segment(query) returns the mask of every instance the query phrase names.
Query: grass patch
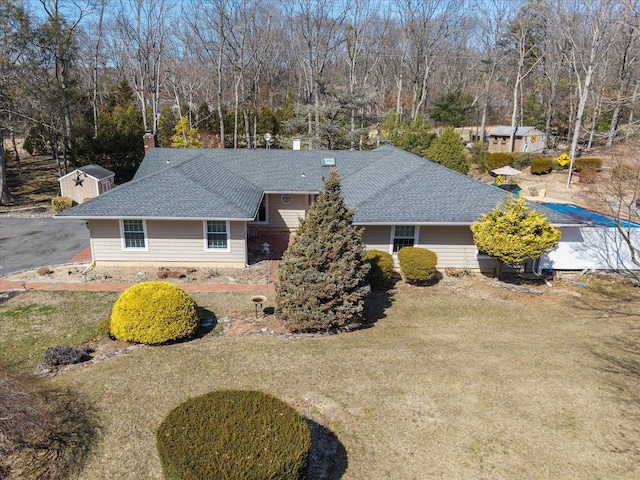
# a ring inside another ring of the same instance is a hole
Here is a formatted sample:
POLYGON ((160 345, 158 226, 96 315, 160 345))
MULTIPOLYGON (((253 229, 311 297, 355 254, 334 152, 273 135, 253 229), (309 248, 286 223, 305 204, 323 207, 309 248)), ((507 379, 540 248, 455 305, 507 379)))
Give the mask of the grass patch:
MULTIPOLYGON (((377 298, 373 309, 377 321, 367 329, 319 338, 286 339, 259 335, 233 336, 207 335, 195 341, 141 349, 49 379, 60 388, 69 388, 94 401, 103 430, 100 444, 95 447, 80 478, 95 480, 115 478, 163 478, 153 436, 164 417, 186 399, 218 389, 259 389, 288 402, 310 420, 327 429, 345 449, 340 453, 341 469, 318 468, 313 478, 348 479, 377 478, 638 478, 640 402, 636 391, 640 378, 639 330, 640 304, 636 289, 609 284, 583 289, 558 282, 543 295, 528 295, 489 286, 478 279, 458 279, 426 288, 398 288, 391 298, 377 298)), ((217 317, 254 314, 247 294, 196 294, 196 302, 217 317)), ((78 304, 108 302, 108 296, 96 301, 87 293, 71 297, 50 294, 56 301, 14 298, 1 307, 8 311, 20 305, 57 306, 57 312, 66 310, 66 301, 78 304)), ((78 310, 65 317, 68 323, 78 322, 78 310)))
POLYGON ((50 292, 28 291, 21 294, 0 305, 0 364, 9 365, 24 370, 30 370, 41 361, 45 348, 53 346, 79 346, 95 337, 97 324, 101 319, 110 315, 111 308, 117 297, 116 293, 78 292, 50 292))

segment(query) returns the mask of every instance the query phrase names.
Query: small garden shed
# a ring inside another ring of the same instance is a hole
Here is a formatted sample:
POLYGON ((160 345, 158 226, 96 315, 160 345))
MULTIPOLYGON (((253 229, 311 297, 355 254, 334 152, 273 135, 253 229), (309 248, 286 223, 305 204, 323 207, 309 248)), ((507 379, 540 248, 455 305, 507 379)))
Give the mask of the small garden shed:
POLYGON ((96 164, 92 164, 86 166, 80 167, 61 177, 59 180, 61 191, 61 196, 74 199, 78 204, 82 203, 87 199, 95 197, 115 187, 115 173, 96 164))
MULTIPOLYGON (((534 127, 528 126, 515 127, 513 152, 540 152, 547 147, 546 135, 540 130, 534 127)), ((499 126, 489 131, 488 148, 489 153, 502 152, 510 152, 510 141, 512 130, 511 126, 499 126)))

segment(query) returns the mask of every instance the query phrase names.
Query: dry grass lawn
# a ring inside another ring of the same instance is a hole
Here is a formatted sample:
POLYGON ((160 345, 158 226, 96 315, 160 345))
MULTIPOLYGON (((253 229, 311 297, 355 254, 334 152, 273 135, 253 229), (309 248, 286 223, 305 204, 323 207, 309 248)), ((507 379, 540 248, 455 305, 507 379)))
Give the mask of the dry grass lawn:
MULTIPOLYGON (((369 479, 598 478, 632 479, 640 477, 640 356, 638 351, 640 308, 639 290, 616 283, 591 281, 585 289, 560 281, 542 295, 525 294, 490 286, 478 276, 470 279, 448 280, 430 288, 399 287, 372 328, 328 337, 288 339, 259 335, 207 335, 198 340, 166 346, 146 347, 47 379, 56 387, 70 387, 94 401, 102 431, 81 477, 85 479, 162 479, 155 443, 155 431, 166 414, 186 398, 221 388, 251 388, 269 392, 299 408, 302 413, 330 430, 346 453, 338 458, 336 471, 317 478, 369 479)), ((245 295, 195 295, 197 302, 220 316, 241 313, 250 316, 245 295)), ((27 292, 0 305, 0 316, 25 299, 27 292)), ((66 318, 67 323, 78 321, 76 314, 66 318)), ((47 306, 42 296, 37 304, 47 306)))

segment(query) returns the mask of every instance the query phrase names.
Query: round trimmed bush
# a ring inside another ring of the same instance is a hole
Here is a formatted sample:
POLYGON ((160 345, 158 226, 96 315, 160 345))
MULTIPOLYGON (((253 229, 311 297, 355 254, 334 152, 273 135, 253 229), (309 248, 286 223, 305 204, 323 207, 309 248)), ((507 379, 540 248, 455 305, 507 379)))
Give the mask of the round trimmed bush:
POLYGON ((149 344, 158 344, 189 337, 195 333, 199 325, 199 317, 197 305, 189 295, 177 286, 166 282, 143 282, 130 287, 121 294, 113 307, 110 325, 110 333, 114 338, 125 341, 149 344))
POLYGON ((157 447, 165 479, 172 480, 226 479, 255 480, 271 479, 296 480, 305 478, 311 444, 310 430, 302 416, 293 408, 279 399, 260 391, 240 390, 212 391, 211 392, 188 400, 171 411, 157 430, 157 447))
POLYGON ((420 284, 427 283, 433 279, 436 274, 437 256, 434 252, 424 248, 416 247, 404 247, 398 251, 398 258, 403 276, 409 283, 420 284))
POLYGON ((375 286, 382 286, 390 282, 394 273, 394 262, 393 257, 390 253, 375 249, 367 252, 364 258, 365 262, 369 263, 371 267, 367 275, 367 280, 370 285, 375 286))

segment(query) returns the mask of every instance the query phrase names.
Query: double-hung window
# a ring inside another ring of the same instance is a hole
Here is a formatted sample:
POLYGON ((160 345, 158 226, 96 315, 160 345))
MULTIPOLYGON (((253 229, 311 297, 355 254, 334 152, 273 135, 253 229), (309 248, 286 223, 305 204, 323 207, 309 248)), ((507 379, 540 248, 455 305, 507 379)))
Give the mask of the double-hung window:
POLYGON ((146 239, 144 221, 142 220, 124 219, 122 223, 123 245, 125 249, 146 249, 146 239))
POLYGON ((404 247, 409 246, 414 246, 415 242, 416 228, 415 226, 395 226, 393 233, 393 248, 392 252, 396 253, 404 247))
POLYGON ((228 225, 226 221, 206 221, 206 242, 207 240, 206 248, 209 250, 229 250, 228 225))

